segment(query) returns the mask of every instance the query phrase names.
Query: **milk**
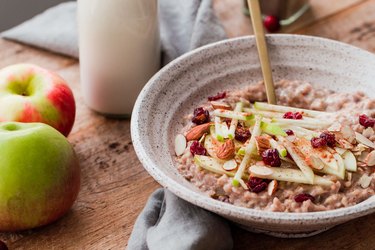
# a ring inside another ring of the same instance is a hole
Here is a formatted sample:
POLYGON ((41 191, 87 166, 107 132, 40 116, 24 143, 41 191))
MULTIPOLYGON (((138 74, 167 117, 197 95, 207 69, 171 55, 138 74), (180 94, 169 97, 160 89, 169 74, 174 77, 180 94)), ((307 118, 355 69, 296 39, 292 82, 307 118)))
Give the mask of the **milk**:
POLYGON ((90 108, 102 114, 120 116, 126 116, 130 115, 135 101, 143 86, 160 67, 160 47, 157 14, 157 0, 78 0, 78 15, 81 85, 84 101, 90 108))

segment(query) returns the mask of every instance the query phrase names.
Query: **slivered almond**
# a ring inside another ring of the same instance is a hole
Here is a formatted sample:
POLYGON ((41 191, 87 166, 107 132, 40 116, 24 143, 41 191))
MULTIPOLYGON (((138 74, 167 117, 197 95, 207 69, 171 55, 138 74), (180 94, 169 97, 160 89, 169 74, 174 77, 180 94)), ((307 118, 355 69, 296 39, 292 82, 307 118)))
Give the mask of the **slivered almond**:
POLYGON ((369 175, 366 174, 362 175, 358 182, 362 188, 366 188, 370 186, 372 180, 372 176, 367 176, 369 175))
POLYGON ((186 133, 186 137, 187 141, 197 140, 201 138, 204 134, 209 132, 210 126, 214 124, 212 123, 206 123, 204 124, 198 125, 192 128, 186 133))
POLYGON ((250 167, 250 173, 254 173, 257 177, 268 177, 272 175, 273 173, 272 169, 268 167, 262 166, 254 165, 250 167))
POLYGON ((210 102, 213 108, 216 109, 232 110, 231 106, 228 103, 216 101, 212 101, 210 102))
POLYGON ((361 134, 357 132, 355 132, 356 137, 357 141, 367 146, 375 149, 375 143, 372 142, 372 141, 365 137, 361 134))
POLYGON ((218 147, 216 154, 217 158, 224 160, 228 160, 233 158, 235 155, 235 146, 234 141, 229 139, 230 140, 225 141, 222 145, 218 147))
POLYGON ((230 159, 232 160, 226 161, 223 165, 223 169, 229 171, 233 170, 237 168, 237 163, 235 159, 230 159))
POLYGON ((367 138, 370 138, 373 134, 374 136, 374 131, 372 127, 369 127, 363 130, 365 131, 361 132, 363 133, 361 134, 367 138))
POLYGON ((183 154, 186 148, 187 143, 186 140, 185 136, 181 134, 178 134, 175 139, 175 152, 177 156, 179 156, 183 154))
POLYGON ((277 191, 278 183, 276 180, 273 180, 268 184, 267 192, 269 193, 267 194, 271 196, 277 191))
POLYGON ((257 136, 255 137, 256 143, 256 145, 258 152, 259 155, 263 155, 261 154, 266 150, 271 148, 271 146, 269 140, 266 136, 257 136))
POLYGON ((335 141, 340 145, 341 148, 346 149, 353 149, 354 146, 349 142, 347 140, 343 139, 339 139, 335 141))
POLYGON ((374 150, 370 152, 366 157, 364 161, 365 162, 367 166, 375 166, 375 150, 374 150))

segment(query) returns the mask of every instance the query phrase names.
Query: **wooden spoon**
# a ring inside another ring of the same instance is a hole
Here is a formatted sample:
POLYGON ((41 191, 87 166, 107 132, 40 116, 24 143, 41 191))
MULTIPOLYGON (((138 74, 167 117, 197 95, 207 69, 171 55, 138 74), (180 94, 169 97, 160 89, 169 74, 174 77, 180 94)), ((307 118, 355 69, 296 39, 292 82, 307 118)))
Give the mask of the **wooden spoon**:
POLYGON ((250 13, 251 18, 256 40, 257 48, 261 66, 266 92, 268 103, 272 104, 276 104, 276 99, 273 81, 269 58, 268 53, 264 32, 261 12, 260 9, 259 0, 247 0, 248 2, 250 13))

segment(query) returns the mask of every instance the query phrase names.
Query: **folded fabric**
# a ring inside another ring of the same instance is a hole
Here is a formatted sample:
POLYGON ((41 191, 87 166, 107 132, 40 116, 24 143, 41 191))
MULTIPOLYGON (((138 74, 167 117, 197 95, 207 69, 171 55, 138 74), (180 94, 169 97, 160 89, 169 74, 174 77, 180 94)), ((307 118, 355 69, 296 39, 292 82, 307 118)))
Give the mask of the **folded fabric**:
POLYGON ((224 219, 205 210, 191 204, 177 197, 167 190, 157 189, 151 196, 136 222, 131 236, 128 243, 128 250, 136 249, 165 250, 174 249, 184 250, 186 249, 203 250, 216 249, 214 250, 228 249, 232 249, 233 245, 232 238, 229 225, 224 219))
MULTIPOLYGON (((206 44, 225 39, 226 35, 221 25, 214 14, 211 5, 211 0, 159 0, 159 19, 163 56, 163 63, 165 64, 188 51, 206 44)), ((76 10, 77 6, 76 2, 66 2, 51 8, 29 20, 1 34, 4 38, 46 49, 55 52, 78 58, 78 36, 76 18, 76 10)))

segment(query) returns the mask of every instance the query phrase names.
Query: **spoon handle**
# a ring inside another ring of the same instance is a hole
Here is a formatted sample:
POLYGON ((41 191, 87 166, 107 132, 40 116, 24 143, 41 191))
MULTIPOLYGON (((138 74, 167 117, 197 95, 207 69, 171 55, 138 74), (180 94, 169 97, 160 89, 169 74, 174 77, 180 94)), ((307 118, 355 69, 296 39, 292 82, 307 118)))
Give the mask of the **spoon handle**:
POLYGON ((268 103, 272 104, 276 104, 276 99, 273 81, 271 68, 268 53, 263 26, 261 13, 260 9, 259 0, 247 0, 248 2, 250 13, 251 18, 256 40, 257 48, 259 56, 265 86, 268 103))

